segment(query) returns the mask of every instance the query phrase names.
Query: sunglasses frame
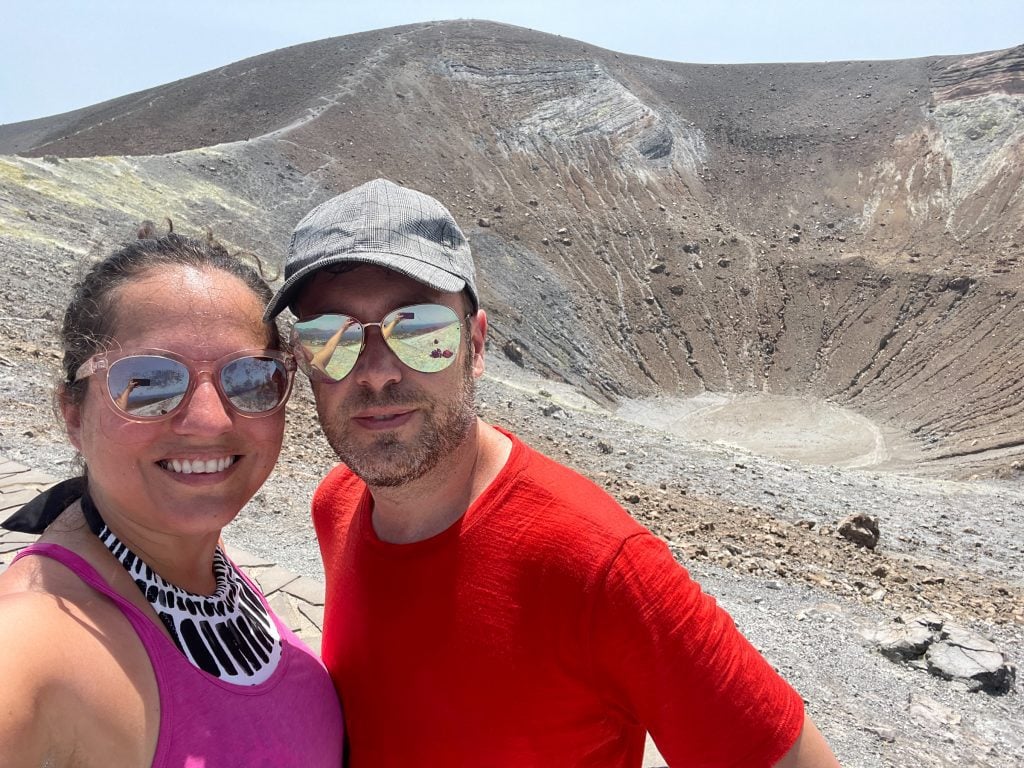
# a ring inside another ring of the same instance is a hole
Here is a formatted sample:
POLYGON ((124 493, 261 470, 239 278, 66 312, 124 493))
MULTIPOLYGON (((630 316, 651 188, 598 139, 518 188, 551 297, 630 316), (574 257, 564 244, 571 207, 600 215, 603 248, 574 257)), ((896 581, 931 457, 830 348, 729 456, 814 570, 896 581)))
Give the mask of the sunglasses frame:
POLYGON ((453 308, 437 302, 420 302, 399 306, 387 311, 379 321, 364 323, 352 315, 341 312, 326 312, 299 319, 293 324, 289 334, 289 342, 300 369, 310 380, 331 384, 339 383, 345 380, 355 369, 359 357, 365 349, 367 337, 365 328, 376 327, 383 334, 385 320, 395 312, 418 306, 433 306, 442 307, 450 311, 458 323, 459 337, 456 353, 448 364, 436 371, 420 371, 406 363, 388 342, 388 337, 384 338, 385 345, 401 364, 413 371, 426 374, 439 373, 449 369, 454 362, 457 352, 464 342, 463 329, 466 321, 471 319, 475 313, 471 311, 460 317, 457 311, 453 308), (349 318, 361 327, 360 345, 352 366, 341 378, 335 379, 324 370, 310 364, 308 351, 297 338, 296 326, 302 323, 308 323, 327 316, 349 318))
POLYGON ((245 418, 262 418, 272 415, 285 406, 291 394, 297 364, 295 358, 288 351, 255 348, 236 351, 214 360, 192 360, 174 352, 156 348, 148 348, 129 351, 114 350, 93 354, 76 371, 74 381, 78 382, 90 376, 102 374, 106 402, 115 413, 126 420, 143 423, 152 423, 167 420, 182 412, 189 403, 199 380, 205 375, 211 380, 226 410, 245 418), (111 367, 120 361, 132 357, 162 357, 184 366, 189 376, 187 386, 178 404, 166 413, 154 416, 142 416, 125 411, 118 406, 108 384, 108 374, 111 367), (224 390, 221 375, 225 367, 236 361, 247 357, 272 359, 282 363, 286 376, 286 386, 279 403, 272 408, 264 411, 244 411, 234 405, 224 390))

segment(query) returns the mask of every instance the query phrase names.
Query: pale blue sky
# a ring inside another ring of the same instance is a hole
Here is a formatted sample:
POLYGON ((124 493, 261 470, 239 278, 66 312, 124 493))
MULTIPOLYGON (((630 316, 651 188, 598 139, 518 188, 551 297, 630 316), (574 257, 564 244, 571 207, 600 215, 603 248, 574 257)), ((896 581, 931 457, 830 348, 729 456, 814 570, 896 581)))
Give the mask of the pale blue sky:
POLYGON ((615 0, 520 0, 516 2, 468 2, 461 0, 362 0, 357 2, 240 0, 7 0, 0 15, 0 124, 56 114, 192 75, 254 55, 312 40, 421 21, 464 18, 491 19, 570 37, 617 51, 675 61, 713 63, 887 59, 984 51, 1024 44, 1024 0, 777 0, 615 0))

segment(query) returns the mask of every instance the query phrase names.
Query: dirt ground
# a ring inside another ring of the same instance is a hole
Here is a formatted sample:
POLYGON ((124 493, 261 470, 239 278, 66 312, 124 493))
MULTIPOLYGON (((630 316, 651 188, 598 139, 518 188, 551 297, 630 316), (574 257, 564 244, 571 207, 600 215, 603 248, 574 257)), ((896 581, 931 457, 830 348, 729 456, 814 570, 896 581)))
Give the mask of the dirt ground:
MULTIPOLYGON (((900 616, 934 610, 991 637, 1012 664, 1024 659, 1024 491, 1019 480, 962 482, 873 467, 850 469, 839 464, 865 455, 877 435, 863 419, 849 419, 838 408, 794 399, 776 400, 706 398, 672 407, 627 403, 618 414, 566 385, 528 374, 492 349, 477 396, 482 417, 513 430, 534 447, 579 470, 607 489, 635 517, 667 540, 681 562, 728 609, 741 629, 804 695, 808 708, 846 766, 1009 766, 1024 749, 1024 703, 1019 692, 994 697, 884 659, 866 639, 874 629, 900 616), (839 522, 856 511, 878 519, 882 539, 874 551, 860 549, 836 534, 839 522), (754 451, 772 430, 785 430, 787 445, 802 449, 804 460, 754 451), (844 454, 841 429, 852 423, 857 439, 844 454), (724 425, 716 432, 693 419, 724 425), (834 451, 826 462, 817 445, 834 451), (677 431, 652 425, 657 418, 677 431), (721 410, 739 402, 734 413, 721 410)), ((301 574, 323 578, 307 507, 313 488, 334 461, 315 421, 308 384, 299 379, 291 404, 286 444, 276 471, 226 534, 235 543, 301 574)), ((41 327, 39 343, 22 341, 0 351, 0 454, 61 478, 75 471, 74 457, 49 405, 57 361, 41 327)))

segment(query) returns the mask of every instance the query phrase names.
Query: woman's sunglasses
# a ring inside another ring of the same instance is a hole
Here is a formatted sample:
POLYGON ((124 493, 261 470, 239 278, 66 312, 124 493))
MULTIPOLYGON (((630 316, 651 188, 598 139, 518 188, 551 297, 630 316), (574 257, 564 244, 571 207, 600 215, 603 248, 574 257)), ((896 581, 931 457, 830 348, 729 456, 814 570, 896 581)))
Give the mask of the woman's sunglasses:
POLYGON ((403 364, 418 372, 429 373, 444 370, 455 361, 462 338, 462 321, 471 315, 461 319, 452 308, 438 304, 418 304, 396 308, 377 323, 362 323, 355 318, 345 314, 323 314, 296 322, 291 332, 291 342, 301 368, 311 378, 339 382, 352 371, 366 341, 366 327, 378 327, 385 343, 403 364))
POLYGON ((296 363, 291 355, 277 350, 245 350, 229 354, 215 361, 191 361, 175 353, 162 350, 142 350, 133 352, 107 352, 92 356, 76 371, 75 382, 100 372, 104 375, 110 402, 120 415, 131 420, 149 422, 170 418, 187 404, 201 376, 209 376, 225 404, 239 415, 252 418, 268 416, 283 406, 290 394, 296 363))

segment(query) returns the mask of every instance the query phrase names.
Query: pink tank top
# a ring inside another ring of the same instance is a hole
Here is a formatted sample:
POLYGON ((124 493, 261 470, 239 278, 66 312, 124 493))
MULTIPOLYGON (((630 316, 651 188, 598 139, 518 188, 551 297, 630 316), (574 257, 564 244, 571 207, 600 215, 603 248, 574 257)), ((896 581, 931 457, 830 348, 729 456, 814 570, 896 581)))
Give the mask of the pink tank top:
POLYGON ((59 545, 44 543, 29 546, 14 559, 37 554, 57 561, 75 573, 83 582, 115 603, 134 628, 148 653, 157 681, 161 707, 159 733, 153 768, 339 768, 342 764, 343 724, 339 702, 327 671, 317 657, 270 611, 283 641, 282 659, 269 680, 255 686, 242 686, 225 683, 195 667, 140 609, 115 592, 82 557, 59 545))

